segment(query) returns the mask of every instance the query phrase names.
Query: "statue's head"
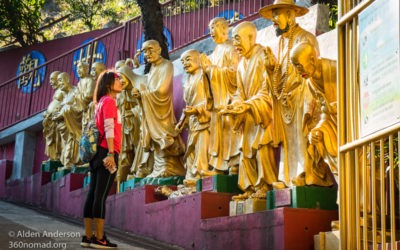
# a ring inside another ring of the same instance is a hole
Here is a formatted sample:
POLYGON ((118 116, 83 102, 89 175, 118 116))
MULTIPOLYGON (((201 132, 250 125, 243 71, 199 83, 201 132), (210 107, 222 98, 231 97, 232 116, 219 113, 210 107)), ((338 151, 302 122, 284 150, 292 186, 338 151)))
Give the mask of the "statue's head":
POLYGON ((90 75, 96 80, 102 71, 103 72, 105 69, 105 65, 103 63, 99 62, 94 62, 92 65, 90 75))
POLYGON ((191 49, 186 51, 181 55, 180 59, 184 68, 185 72, 189 74, 193 74, 200 68, 201 64, 200 57, 200 52, 197 50, 191 49))
POLYGON ((61 86, 59 85, 57 80, 58 76, 61 72, 59 71, 55 71, 51 73, 50 76, 50 85, 51 85, 53 89, 56 89, 61 86))
POLYGON ((279 36, 286 33, 289 29, 295 25, 295 18, 301 16, 305 15, 308 11, 308 9, 300 6, 296 5, 293 0, 275 0, 273 4, 265 6, 259 10, 259 14, 263 17, 269 19, 274 23, 274 27, 276 31, 276 35, 279 36))
POLYGON ((77 65, 77 71, 79 78, 81 78, 89 76, 89 64, 83 61, 80 61, 77 65))
POLYGON ((232 29, 233 44, 240 55, 247 58, 251 55, 249 53, 251 49, 252 49, 256 42, 257 29, 255 25, 251 22, 245 21, 234 27, 233 31, 232 29))
POLYGON ((66 72, 60 72, 62 73, 58 74, 57 80, 58 84, 62 89, 67 90, 71 87, 70 81, 70 77, 68 73, 66 72))
POLYGON ((227 20, 225 18, 221 17, 217 17, 213 19, 212 19, 209 24, 210 35, 214 41, 215 43, 220 44, 224 42, 228 39, 229 28, 229 24, 227 20))
POLYGON ((153 64, 157 64, 160 60, 161 62, 161 48, 158 41, 154 40, 148 40, 143 43, 142 50, 146 59, 148 63, 153 64))
POLYGON ((120 66, 116 69, 116 71, 122 84, 122 89, 130 89, 133 87, 134 75, 132 68, 125 64, 120 66))
POLYGON ((302 42, 293 47, 290 53, 290 57, 293 64, 296 70, 296 72, 304 78, 307 79, 313 76, 317 69, 317 53, 315 47, 309 43, 305 42, 302 42))

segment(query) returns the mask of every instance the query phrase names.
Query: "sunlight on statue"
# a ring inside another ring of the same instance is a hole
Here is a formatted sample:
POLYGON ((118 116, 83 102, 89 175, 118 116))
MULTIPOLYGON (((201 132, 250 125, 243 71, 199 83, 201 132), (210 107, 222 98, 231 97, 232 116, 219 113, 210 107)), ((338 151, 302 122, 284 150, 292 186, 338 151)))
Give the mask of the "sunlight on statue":
POLYGON ((233 129, 241 135, 241 142, 240 147, 241 151, 239 168, 238 185, 245 193, 234 196, 232 200, 244 200, 250 198, 265 199, 267 191, 272 189, 272 184, 277 181, 277 168, 275 160, 275 151, 273 147, 272 132, 272 101, 268 91, 267 83, 270 81, 269 76, 265 74, 264 57, 264 47, 256 43, 257 29, 253 23, 249 22, 243 22, 234 28, 232 32, 233 44, 242 57, 237 70, 237 90, 232 99, 232 102, 219 112, 224 115, 232 115, 234 123, 233 129))
POLYGON ((64 97, 60 105, 61 109, 53 116, 53 121, 57 123, 57 130, 60 136, 61 150, 60 160, 64 167, 68 169, 68 168, 72 167, 74 161, 79 161, 79 154, 70 148, 78 147, 77 146, 72 138, 70 138, 74 136, 68 131, 67 122, 62 114, 62 110, 67 103, 69 99, 73 98, 75 92, 75 88, 71 85, 69 73, 63 72, 58 75, 57 80, 58 83, 63 92, 64 97))
MULTIPOLYGON (((151 65, 150 71, 145 78, 139 78, 145 82, 134 83, 134 86, 140 86, 132 88, 132 97, 138 100, 141 106, 142 114, 139 147, 142 147, 143 152, 149 152, 154 160, 153 170, 147 177, 185 176, 185 171, 181 156, 184 154, 185 146, 179 134, 175 129, 176 120, 173 107, 173 66, 171 62, 161 56, 161 48, 158 42, 153 40, 144 41, 142 50, 145 58, 151 65)), ((134 160, 140 163, 143 159, 134 160)))
POLYGON ((266 49, 265 58, 267 71, 271 76, 270 89, 272 94, 273 120, 274 125, 273 134, 274 146, 281 146, 279 169, 279 173, 278 177, 282 182, 277 182, 276 187, 281 187, 295 185, 304 185, 304 168, 308 154, 308 133, 316 124, 316 116, 319 120, 319 110, 311 110, 310 108, 315 106, 316 101, 309 91, 306 83, 296 71, 293 66, 290 60, 290 51, 297 44, 301 42, 308 42, 313 45, 318 55, 319 51, 318 43, 315 36, 302 28, 296 22, 296 18, 307 13, 309 9, 295 5, 293 1, 275 0, 274 4, 266 6, 260 9, 259 12, 262 17, 269 19, 274 23, 276 34, 279 38, 278 54, 274 59, 270 49, 266 49))
POLYGON ((317 107, 321 108, 320 118, 316 126, 311 129, 308 135, 308 155, 305 167, 305 185, 331 186, 335 183, 332 179, 332 172, 337 181, 338 172, 337 165, 338 146, 337 143, 337 116, 336 103, 337 99, 336 90, 336 61, 318 57, 314 46, 308 43, 303 42, 295 46, 290 53, 291 60, 297 71, 303 78, 307 79, 307 85, 313 96, 317 99, 318 103, 317 107))
POLYGON ((122 146, 119 161, 119 167, 117 176, 117 180, 120 182, 126 180, 128 175, 131 171, 131 166, 133 165, 135 154, 144 154, 137 151, 141 150, 139 146, 140 134, 140 130, 142 111, 140 107, 138 99, 134 98, 133 95, 132 90, 136 87, 140 88, 138 76, 133 73, 132 68, 128 65, 130 60, 121 60, 116 63, 116 69, 123 86, 123 90, 118 97, 117 102, 118 107, 123 118, 122 128, 123 128, 122 146), (136 82, 137 86, 133 86, 136 82))
POLYGON ((189 132, 188 136, 186 153, 184 157, 185 162, 186 174, 184 182, 185 186, 195 186, 197 180, 201 178, 202 173, 208 171, 208 164, 209 160, 208 153, 208 148, 210 137, 210 112, 207 108, 207 94, 209 91, 209 82, 201 67, 200 54, 197 50, 189 50, 182 53, 180 58, 187 76, 187 77, 184 83, 184 99, 186 103, 186 106, 183 111, 182 116, 176 127, 177 131, 181 132, 184 127, 188 127, 189 132))
POLYGON ((239 136, 232 131, 232 126, 233 122, 230 116, 221 116, 218 112, 221 108, 229 104, 230 99, 236 91, 236 72, 239 60, 239 55, 233 46, 231 41, 228 37, 229 26, 227 21, 223 17, 218 17, 211 20, 209 24, 210 34, 216 45, 215 49, 208 57, 202 53, 201 57, 203 70, 208 76, 210 83, 210 96, 207 97, 207 104, 211 109, 210 132, 210 146, 209 150, 210 158, 209 164, 213 169, 210 171, 205 171, 203 175, 211 175, 230 172, 232 174, 237 174, 240 153, 239 148, 240 140, 239 136))
POLYGON ((57 127, 57 122, 54 121, 53 118, 59 111, 61 107, 62 100, 64 99, 66 93, 62 89, 62 85, 59 84, 57 80, 58 76, 61 72, 59 71, 55 71, 50 74, 50 84, 55 91, 53 98, 43 115, 43 134, 45 141, 45 153, 51 161, 56 161, 60 160, 61 150, 61 138, 58 132, 57 127))

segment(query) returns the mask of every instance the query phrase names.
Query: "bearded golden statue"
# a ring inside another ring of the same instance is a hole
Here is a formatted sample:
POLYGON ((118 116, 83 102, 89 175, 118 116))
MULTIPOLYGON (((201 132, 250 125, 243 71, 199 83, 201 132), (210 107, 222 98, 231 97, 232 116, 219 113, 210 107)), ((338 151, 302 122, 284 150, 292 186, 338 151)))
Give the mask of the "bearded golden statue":
POLYGON ((266 49, 266 66, 267 72, 271 75, 271 79, 269 88, 271 93, 272 99, 273 115, 272 119, 274 124, 273 135, 274 145, 281 148, 278 178, 287 186, 300 185, 304 176, 305 167, 308 155, 308 133, 315 126, 319 116, 320 109, 310 109, 315 106, 316 99, 311 94, 307 87, 306 81, 297 73, 290 59, 290 52, 293 47, 302 42, 307 42, 313 45, 318 55, 319 51, 318 43, 315 36, 302 28, 296 22, 296 18, 307 13, 309 9, 295 5, 293 0, 275 0, 273 4, 264 7, 259 10, 259 13, 262 17, 270 19, 274 24, 276 34, 279 38, 278 54, 275 58, 270 49, 266 49))

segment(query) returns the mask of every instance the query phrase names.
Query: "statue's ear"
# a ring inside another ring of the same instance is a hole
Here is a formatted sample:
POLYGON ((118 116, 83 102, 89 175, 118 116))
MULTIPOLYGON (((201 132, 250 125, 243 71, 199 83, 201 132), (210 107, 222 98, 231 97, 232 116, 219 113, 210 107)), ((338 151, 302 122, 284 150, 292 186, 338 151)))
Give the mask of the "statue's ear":
POLYGON ((310 61, 312 65, 315 65, 316 63, 316 57, 312 55, 310 57, 310 61))

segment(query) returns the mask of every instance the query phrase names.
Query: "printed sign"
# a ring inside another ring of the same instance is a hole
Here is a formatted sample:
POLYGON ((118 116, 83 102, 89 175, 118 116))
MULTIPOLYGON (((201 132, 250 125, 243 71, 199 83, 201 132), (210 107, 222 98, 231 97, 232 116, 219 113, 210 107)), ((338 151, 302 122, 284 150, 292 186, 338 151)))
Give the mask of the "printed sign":
POLYGON ((41 86, 44 81, 46 72, 46 66, 41 67, 35 71, 31 71, 33 69, 45 63, 46 59, 42 53, 38 51, 31 51, 23 57, 18 67, 16 76, 21 76, 17 81, 17 87, 24 93, 30 93, 34 92, 41 86), (25 73, 29 72, 30 70, 31 72, 27 74, 23 75, 25 73))
POLYGON ((360 77, 360 114, 361 136, 366 136, 400 122, 400 91, 398 79, 400 79, 399 32, 399 0, 378 0, 374 2, 359 15, 359 19, 360 77))

